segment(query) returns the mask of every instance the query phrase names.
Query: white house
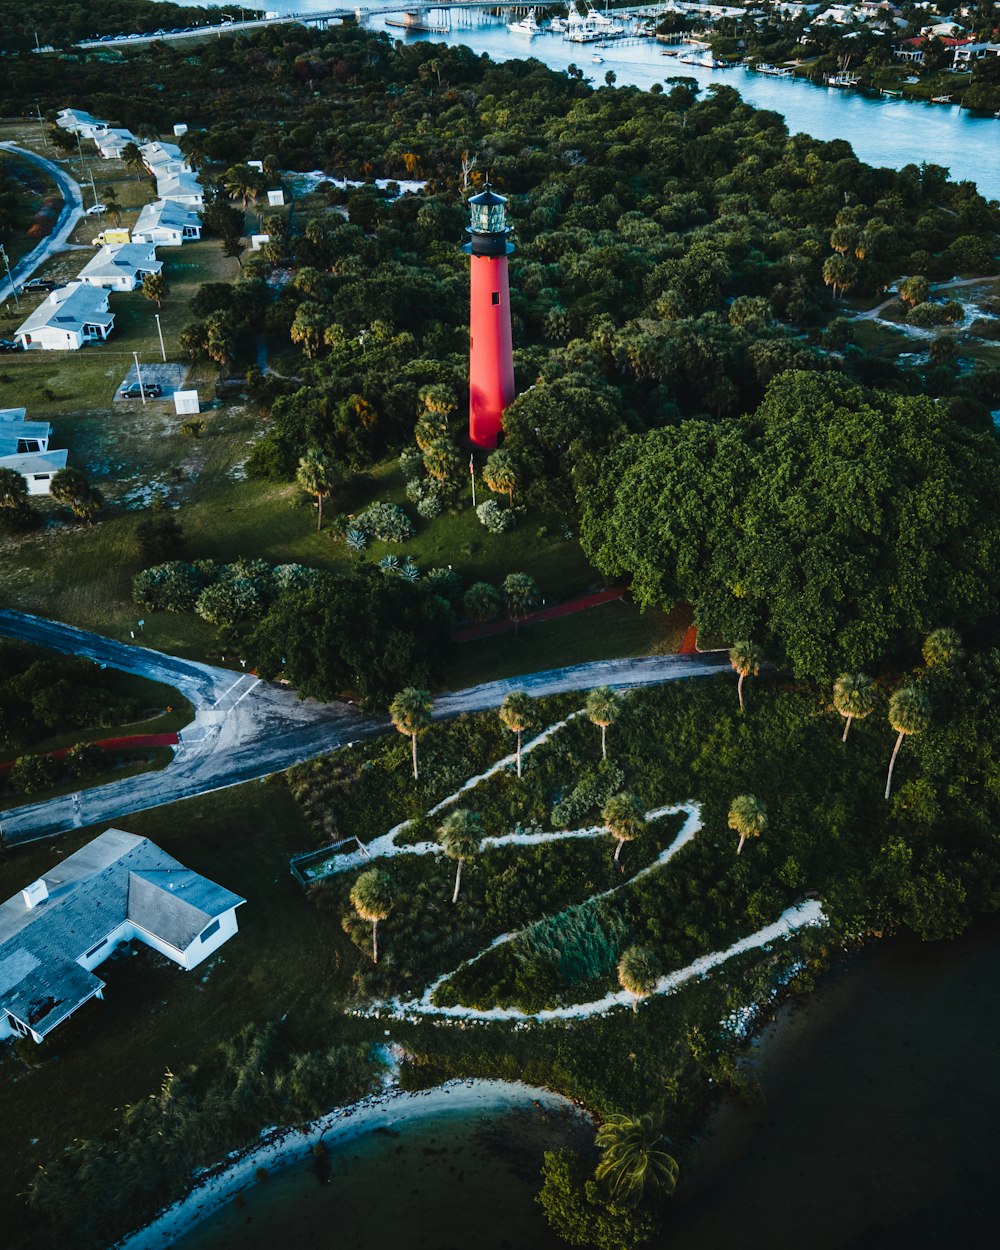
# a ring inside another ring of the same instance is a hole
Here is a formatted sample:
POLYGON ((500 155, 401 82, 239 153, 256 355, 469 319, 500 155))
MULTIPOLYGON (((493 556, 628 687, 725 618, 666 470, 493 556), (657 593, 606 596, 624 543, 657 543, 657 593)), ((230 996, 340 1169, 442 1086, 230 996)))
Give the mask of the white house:
POLYGON ((90 286, 125 292, 137 289, 146 277, 161 271, 163 263, 156 259, 155 246, 149 243, 132 242, 124 244, 109 244, 102 246, 79 273, 79 279, 90 286))
POLYGON ((68 108, 59 111, 56 120, 56 126, 75 134, 79 132, 80 138, 93 139, 106 133, 109 128, 108 122, 95 118, 85 111, 68 108))
POLYGON ((27 1036, 39 1043, 86 1002, 103 996, 105 984, 93 971, 122 943, 140 940, 188 971, 198 965, 238 931, 235 911, 245 900, 179 863, 148 839, 110 828, 0 906, 0 1037, 27 1036))
POLYGON ((175 200, 156 200, 142 208, 132 232, 133 240, 158 246, 180 246, 184 241, 200 239, 202 226, 201 219, 196 209, 175 200))
POLYGON ((0 468, 12 469, 20 474, 25 480, 29 496, 40 496, 50 494, 52 477, 60 470, 66 468, 68 453, 65 448, 46 452, 6 455, 0 454, 0 468))
POLYGON ((185 158, 182 151, 178 145, 154 141, 140 145, 140 151, 144 162, 150 174, 155 177, 173 173, 192 173, 192 168, 185 158))
POLYGON ((109 311, 109 297, 107 291, 79 281, 75 281, 50 293, 14 333, 25 349, 60 350, 77 350, 86 344, 106 340, 114 325, 114 314, 109 311))
POLYGON ((970 68, 975 61, 991 57, 1000 56, 1000 43, 980 42, 971 42, 954 48, 953 68, 957 71, 970 68))
POLYGON ((25 478, 29 495, 46 495, 50 493, 52 476, 66 466, 67 450, 49 451, 51 428, 48 422, 27 422, 25 408, 0 409, 0 468, 13 469, 25 478))
POLYGON ((157 198, 174 201, 194 207, 201 208, 204 204, 204 192, 196 176, 190 172, 181 171, 157 176, 157 198))
POLYGON ((95 138, 96 147, 100 156, 104 159, 120 159, 128 145, 137 142, 131 131, 121 128, 109 128, 105 133, 95 138))

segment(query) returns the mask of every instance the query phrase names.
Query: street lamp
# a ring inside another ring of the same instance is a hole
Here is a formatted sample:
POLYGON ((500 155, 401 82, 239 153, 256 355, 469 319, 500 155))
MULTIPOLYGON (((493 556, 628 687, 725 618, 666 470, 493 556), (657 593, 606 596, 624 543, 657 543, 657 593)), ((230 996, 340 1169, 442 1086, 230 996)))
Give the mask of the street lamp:
POLYGON ((162 359, 165 363, 167 359, 165 350, 159 313, 155 313, 154 316, 156 322, 159 339, 161 350, 162 359))
POLYGON ((138 360, 137 351, 133 351, 133 354, 138 381, 140 386, 140 394, 143 406, 146 402, 144 386, 138 360))
POLYGON ((8 257, 4 245, 0 243, 0 254, 2 254, 8 280, 11 287, 11 292, 14 298, 15 304, 15 308, 19 310, 19 303, 15 286, 12 277, 8 257))

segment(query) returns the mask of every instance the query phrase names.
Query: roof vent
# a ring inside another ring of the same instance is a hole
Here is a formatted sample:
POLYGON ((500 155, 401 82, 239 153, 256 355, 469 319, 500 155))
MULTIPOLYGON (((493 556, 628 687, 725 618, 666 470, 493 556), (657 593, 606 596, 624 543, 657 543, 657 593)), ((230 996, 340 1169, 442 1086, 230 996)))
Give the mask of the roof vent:
POLYGON ((44 902, 48 897, 48 890, 44 880, 40 879, 34 882, 22 890, 22 895, 25 905, 28 909, 32 909, 44 902))

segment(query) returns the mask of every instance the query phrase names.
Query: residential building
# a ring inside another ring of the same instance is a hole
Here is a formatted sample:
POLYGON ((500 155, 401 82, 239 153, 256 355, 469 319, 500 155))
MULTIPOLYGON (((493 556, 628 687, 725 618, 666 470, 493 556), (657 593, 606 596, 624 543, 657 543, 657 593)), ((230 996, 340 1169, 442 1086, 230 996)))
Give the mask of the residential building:
POLYGON ((193 173, 192 168, 185 158, 182 151, 178 145, 154 141, 141 145, 140 150, 144 162, 151 175, 155 177, 175 173, 193 173))
POLYGON ((0 468, 13 469, 25 478, 29 495, 49 495, 51 487, 51 479, 56 472, 66 467, 67 450, 49 451, 50 424, 46 422, 27 422, 25 408, 0 409, 0 468))
POLYGON ((56 473, 67 467, 68 452, 65 448, 46 452, 5 455, 0 454, 0 468, 11 469, 19 473, 26 480, 28 496, 38 496, 49 495, 51 490, 51 480, 56 473))
POLYGON ((151 243, 157 246, 180 246, 183 241, 200 239, 202 226, 200 215, 195 208, 178 201, 160 199, 144 206, 133 228, 132 237, 135 242, 151 243))
POLYGON ((0 905, 0 1037, 27 1036, 39 1043, 88 1001, 102 998, 106 983, 93 973, 123 943, 140 941, 188 971, 198 965, 238 931, 235 911, 245 900, 181 864, 148 839, 110 828, 0 905))
POLYGON ((954 48, 953 68, 957 71, 970 69, 975 62, 986 58, 1000 56, 1000 43, 980 42, 969 42, 954 48))
POLYGON ((125 149, 130 144, 136 143, 136 139, 130 130, 120 128, 109 128, 105 133, 96 137, 95 142, 99 155, 104 159, 121 159, 125 149))
POLYGON ((194 207, 201 208, 204 204, 204 192, 196 176, 192 173, 182 171, 174 173, 170 173, 157 177, 157 196, 162 199, 171 200, 194 207))
POLYGON ((59 111, 56 120, 56 126, 87 139, 95 139, 99 136, 105 134, 109 128, 109 124, 105 121, 97 119, 85 111, 68 108, 59 111))
POLYGON ((90 286, 125 292, 137 289, 148 275, 159 273, 163 263, 156 259, 155 247, 149 243, 131 242, 122 244, 105 244, 80 271, 79 279, 90 286))
POLYGON ((14 333, 25 349, 60 350, 77 350, 88 343, 104 341, 114 327, 114 314, 110 312, 108 292, 77 280, 50 293, 14 333))

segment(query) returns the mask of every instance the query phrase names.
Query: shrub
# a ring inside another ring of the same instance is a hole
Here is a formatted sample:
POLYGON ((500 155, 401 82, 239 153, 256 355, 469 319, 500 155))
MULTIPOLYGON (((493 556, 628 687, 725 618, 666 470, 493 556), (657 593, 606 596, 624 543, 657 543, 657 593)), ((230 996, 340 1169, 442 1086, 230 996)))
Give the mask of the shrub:
POLYGON ((568 908, 558 914, 541 919, 527 928, 511 942, 511 952, 523 964, 546 963, 556 968, 564 985, 569 986, 601 977, 615 968, 621 955, 631 938, 628 923, 606 901, 592 900, 568 908))
POLYGON ((406 513, 397 505, 385 502, 378 502, 372 504, 354 519, 351 528, 363 532, 370 538, 388 542, 405 542, 413 536, 413 525, 406 513))
POLYGON ((428 571, 425 577, 425 584, 436 594, 452 603, 457 601, 461 593, 462 582, 461 575, 453 569, 437 567, 428 571))
POLYGON ((439 515, 444 507, 439 490, 433 489, 427 491, 417 504, 417 511, 419 516, 424 519, 429 520, 439 515))
POLYGON ((907 314, 906 320, 910 324, 924 328, 947 324, 952 324, 962 320, 964 316, 964 307, 956 301, 934 302, 929 301, 911 308, 907 314))
POLYGON ((107 758, 104 751, 94 743, 79 743, 70 749, 66 757, 67 766, 71 775, 77 778, 89 778, 98 774, 103 768, 107 758))
POLYGON ((193 565, 179 561, 173 561, 142 570, 133 580, 133 597, 140 606, 152 611, 188 612, 193 610, 206 581, 199 569, 193 565))
POLYGON ((54 785, 59 775, 59 767, 56 761, 47 756, 37 755, 26 755, 18 758, 9 773, 10 784, 17 791, 29 795, 43 791, 54 785))
POLYGON ((265 612, 268 601, 257 580, 247 577, 232 577, 205 588, 198 597, 195 607, 198 615, 215 625, 230 626, 244 620, 259 618, 265 612))
POLYGON ((419 472, 423 464, 423 457, 417 448, 408 446, 401 453, 399 457, 399 465, 405 479, 413 479, 419 472))
POLYGON ((518 508, 504 508, 495 500, 489 500, 476 507, 476 514, 481 523, 490 533, 498 535, 506 532, 515 526, 522 510, 518 508))
POLYGON ((625 773, 612 761, 602 760, 598 767, 585 769, 573 790, 553 807, 551 815, 552 825, 557 828, 568 828, 576 824, 589 814, 603 807, 608 798, 620 791, 625 781, 625 773))
POLYGON ((351 528, 347 530, 345 542, 351 550, 359 552, 365 550, 368 542, 368 535, 363 531, 356 528, 351 528))

